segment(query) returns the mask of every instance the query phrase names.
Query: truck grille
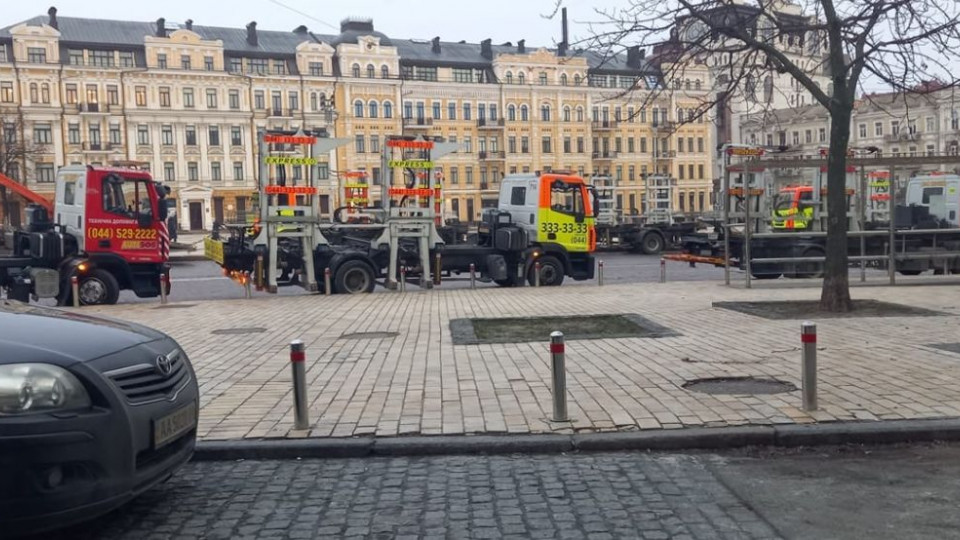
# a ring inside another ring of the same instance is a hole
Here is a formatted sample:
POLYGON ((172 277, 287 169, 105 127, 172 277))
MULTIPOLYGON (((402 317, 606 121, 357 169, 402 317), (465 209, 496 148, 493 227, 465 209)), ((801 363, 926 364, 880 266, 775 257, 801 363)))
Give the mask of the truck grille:
POLYGON ((180 351, 176 351, 166 356, 170 364, 170 369, 168 373, 164 374, 157 365, 141 364, 105 373, 122 392, 129 401, 133 403, 152 401, 168 397, 181 388, 190 376, 180 351))

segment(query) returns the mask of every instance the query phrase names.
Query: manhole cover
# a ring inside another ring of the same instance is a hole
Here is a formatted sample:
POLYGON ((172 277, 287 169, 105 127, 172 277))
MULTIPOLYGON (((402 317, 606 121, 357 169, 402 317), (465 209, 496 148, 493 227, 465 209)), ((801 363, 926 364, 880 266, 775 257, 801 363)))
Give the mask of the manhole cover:
POLYGON ((391 338, 399 336, 399 332, 372 331, 374 332, 363 332, 340 335, 340 339, 382 339, 391 338))
POLYGON ((239 328, 235 328, 219 329, 211 331, 211 334, 218 335, 241 335, 261 333, 266 332, 266 328, 256 327, 241 327, 239 328))
POLYGON ((714 395, 721 394, 729 395, 750 394, 772 394, 792 392, 797 389, 793 384, 773 379, 762 379, 751 377, 724 377, 720 378, 698 379, 689 381, 682 385, 687 390, 714 395))
POLYGON ((161 305, 154 308, 155 309, 178 309, 191 308, 196 306, 193 304, 164 304, 166 305, 161 305))

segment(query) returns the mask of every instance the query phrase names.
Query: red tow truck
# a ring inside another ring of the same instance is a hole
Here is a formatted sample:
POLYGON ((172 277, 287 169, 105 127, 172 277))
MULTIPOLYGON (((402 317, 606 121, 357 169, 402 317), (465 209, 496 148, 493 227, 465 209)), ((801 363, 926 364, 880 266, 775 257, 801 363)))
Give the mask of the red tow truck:
POLYGON ((160 296, 161 278, 169 290, 169 237, 166 225, 168 189, 153 180, 148 172, 131 168, 108 168, 88 166, 67 166, 57 172, 55 201, 52 205, 41 196, 1 174, 0 184, 29 201, 25 226, 13 234, 12 252, 0 256, 0 288, 11 299, 27 302, 31 299, 55 298, 59 306, 73 303, 71 278, 77 276, 79 303, 83 305, 115 304, 121 290, 132 290, 139 298, 160 296))

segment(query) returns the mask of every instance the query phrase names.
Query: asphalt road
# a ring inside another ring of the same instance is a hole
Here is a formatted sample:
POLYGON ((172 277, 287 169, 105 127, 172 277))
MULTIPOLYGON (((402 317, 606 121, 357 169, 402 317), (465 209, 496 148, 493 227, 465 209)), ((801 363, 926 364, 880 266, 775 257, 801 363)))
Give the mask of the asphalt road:
POLYGON ((95 539, 386 538, 469 538, 834 539, 960 539, 960 514, 954 510, 960 490, 956 481, 960 468, 960 446, 909 446, 881 448, 835 448, 787 452, 758 450, 721 454, 677 454, 623 453, 534 456, 474 456, 193 463, 168 482, 108 516, 43 538, 95 539))

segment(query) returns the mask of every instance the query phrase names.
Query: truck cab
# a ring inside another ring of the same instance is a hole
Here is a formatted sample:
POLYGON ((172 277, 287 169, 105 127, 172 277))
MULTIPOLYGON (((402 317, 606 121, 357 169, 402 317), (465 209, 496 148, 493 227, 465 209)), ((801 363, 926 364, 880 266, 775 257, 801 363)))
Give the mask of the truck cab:
POLYGON ((774 199, 773 212, 771 227, 776 230, 808 230, 812 224, 814 215, 813 186, 791 186, 781 189, 774 199))
POLYGON ((944 220, 953 227, 960 227, 960 176, 954 175, 930 175, 913 177, 908 181, 906 193, 906 205, 927 207, 931 216, 937 219, 944 220))
POLYGON ((498 209, 511 215, 513 223, 528 231, 531 239, 540 244, 553 244, 573 253, 590 253, 596 249, 595 218, 591 194, 585 181, 577 176, 554 174, 534 175, 523 174, 519 175, 508 175, 502 180, 498 209))

